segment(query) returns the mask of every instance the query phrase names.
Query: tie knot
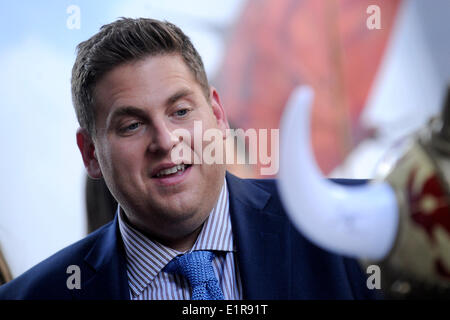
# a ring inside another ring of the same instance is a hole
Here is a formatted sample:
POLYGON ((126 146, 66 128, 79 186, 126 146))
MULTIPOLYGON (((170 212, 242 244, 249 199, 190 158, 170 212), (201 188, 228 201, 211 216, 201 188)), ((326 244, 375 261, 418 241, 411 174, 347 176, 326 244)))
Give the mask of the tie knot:
POLYGON ((220 288, 212 265, 212 261, 215 255, 210 251, 194 251, 175 258, 165 267, 165 271, 182 275, 188 280, 192 288, 192 299, 202 299, 200 300, 209 299, 224 299, 223 294, 220 288))
POLYGON ((193 286, 216 278, 212 266, 212 261, 214 257, 214 253, 210 251, 192 251, 194 252, 187 253, 181 256, 174 258, 166 267, 167 272, 176 273, 183 275, 189 282, 193 286))

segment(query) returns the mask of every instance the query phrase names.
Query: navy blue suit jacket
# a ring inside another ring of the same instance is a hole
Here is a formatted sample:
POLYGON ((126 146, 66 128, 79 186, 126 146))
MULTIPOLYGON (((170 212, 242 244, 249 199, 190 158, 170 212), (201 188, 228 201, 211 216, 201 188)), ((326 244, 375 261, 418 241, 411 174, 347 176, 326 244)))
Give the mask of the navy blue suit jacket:
MULTIPOLYGON (((275 180, 244 180, 227 173, 230 201, 230 212, 233 231, 237 248, 237 256, 243 288, 244 299, 366 299, 374 297, 374 292, 369 291, 366 286, 366 277, 355 260, 329 253, 315 246, 301 235, 288 220, 279 198, 275 180)), ((129 299, 129 293, 126 269, 126 259, 116 216, 114 220, 85 238, 62 250, 32 268, 14 280, 0 287, 0 299, 129 299), (81 271, 81 289, 68 289, 66 282, 69 275, 66 271, 69 265, 78 265, 81 271)))

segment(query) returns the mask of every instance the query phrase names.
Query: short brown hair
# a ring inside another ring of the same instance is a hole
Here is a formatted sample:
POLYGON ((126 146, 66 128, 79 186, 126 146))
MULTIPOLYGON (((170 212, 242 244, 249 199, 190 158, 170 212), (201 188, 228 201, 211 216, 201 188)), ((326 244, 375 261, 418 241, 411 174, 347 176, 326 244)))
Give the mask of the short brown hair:
POLYGON ((175 25, 166 21, 142 18, 137 19, 121 18, 115 22, 102 26, 99 32, 86 41, 80 43, 77 47, 77 56, 72 71, 71 85, 72 89, 72 98, 78 121, 81 127, 87 129, 91 136, 95 136, 96 131, 95 122, 95 112, 94 89, 100 78, 109 71, 124 63, 142 59, 146 57, 164 54, 180 54, 186 64, 203 90, 205 97, 209 100, 209 86, 203 63, 200 56, 187 36, 175 25))

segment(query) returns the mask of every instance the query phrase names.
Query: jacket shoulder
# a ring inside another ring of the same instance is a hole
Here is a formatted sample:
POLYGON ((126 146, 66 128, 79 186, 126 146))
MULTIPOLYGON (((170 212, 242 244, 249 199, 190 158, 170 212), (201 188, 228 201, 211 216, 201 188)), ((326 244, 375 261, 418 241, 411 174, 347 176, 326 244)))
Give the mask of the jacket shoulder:
POLYGON ((111 226, 112 221, 82 239, 62 249, 4 285, 0 286, 0 300, 42 299, 71 299, 71 293, 67 286, 67 278, 72 274, 67 272, 67 268, 72 265, 76 265, 83 269, 87 267, 84 262, 84 258, 88 253, 96 241, 100 237, 106 232, 107 228, 111 226))

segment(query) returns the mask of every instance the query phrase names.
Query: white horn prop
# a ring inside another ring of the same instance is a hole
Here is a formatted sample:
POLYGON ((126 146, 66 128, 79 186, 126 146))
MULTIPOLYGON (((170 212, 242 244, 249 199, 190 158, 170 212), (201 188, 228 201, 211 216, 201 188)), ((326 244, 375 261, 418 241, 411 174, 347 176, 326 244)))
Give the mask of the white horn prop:
POLYGON ((313 97, 313 90, 308 87, 298 87, 292 94, 282 117, 281 126, 280 164, 278 184, 282 200, 291 219, 296 227, 315 244, 327 250, 344 255, 363 259, 380 260, 388 254, 392 247, 396 237, 399 216, 395 193, 388 183, 376 183, 357 186, 345 186, 334 183, 323 177, 313 158, 312 150, 310 142, 310 113, 313 97))

